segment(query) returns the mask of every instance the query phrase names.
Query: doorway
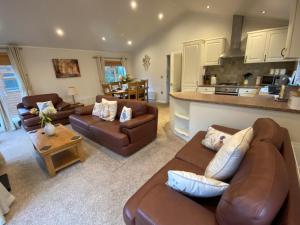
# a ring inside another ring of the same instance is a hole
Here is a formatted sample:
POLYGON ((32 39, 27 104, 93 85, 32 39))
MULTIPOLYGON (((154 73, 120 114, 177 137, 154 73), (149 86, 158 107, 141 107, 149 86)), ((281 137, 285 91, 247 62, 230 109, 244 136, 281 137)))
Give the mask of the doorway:
POLYGON ((180 52, 173 52, 173 53, 166 55, 166 86, 167 102, 169 102, 169 94, 173 92, 180 92, 181 90, 181 86, 182 66, 182 53, 180 52))
POLYGON ((167 103, 169 103, 169 97, 171 85, 170 78, 171 74, 170 76, 171 59, 171 55, 167 55, 166 58, 167 56, 166 62, 167 66, 166 64, 166 89, 167 103))

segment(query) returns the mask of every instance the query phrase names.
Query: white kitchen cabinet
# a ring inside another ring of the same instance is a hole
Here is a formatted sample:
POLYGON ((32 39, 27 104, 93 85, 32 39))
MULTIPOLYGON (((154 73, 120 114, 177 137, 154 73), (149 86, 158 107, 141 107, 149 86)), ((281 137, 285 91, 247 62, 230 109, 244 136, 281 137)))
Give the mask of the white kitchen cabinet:
POLYGON ((204 65, 207 66, 216 65, 220 65, 220 56, 224 53, 225 49, 225 38, 214 38, 216 39, 211 39, 205 40, 204 55, 204 65))
POLYGON ((259 90, 256 88, 239 88, 239 96, 249 97, 253 97, 256 96, 259 90))
POLYGON ((272 62, 285 61, 284 56, 283 54, 285 50, 285 46, 287 37, 288 29, 285 27, 283 28, 271 30, 267 32, 267 37, 265 53, 266 56, 265 59, 266 62, 272 62))
POLYGON ((258 31, 256 32, 249 32, 248 35, 246 48, 245 57, 245 63, 257 63, 264 62, 265 53, 265 49, 267 37, 267 33, 264 31, 258 31))
POLYGON ((300 9, 300 0, 292 0, 291 2, 290 15, 288 31, 287 39, 286 44, 286 50, 284 53, 285 58, 300 58, 300 9))
POLYGON ((196 40, 198 41, 185 42, 183 45, 182 71, 182 91, 196 91, 198 84, 202 83, 203 68, 203 64, 201 58, 203 54, 203 50, 204 41, 202 40, 196 40))
POLYGON ((198 87, 197 90, 198 93, 205 94, 215 94, 215 87, 198 87))
POLYGON ((280 28, 268 29, 264 30, 249 32, 248 35, 246 50, 245 57, 245 63, 258 63, 271 62, 275 62, 288 61, 284 57, 288 28, 286 27, 282 27, 280 28))

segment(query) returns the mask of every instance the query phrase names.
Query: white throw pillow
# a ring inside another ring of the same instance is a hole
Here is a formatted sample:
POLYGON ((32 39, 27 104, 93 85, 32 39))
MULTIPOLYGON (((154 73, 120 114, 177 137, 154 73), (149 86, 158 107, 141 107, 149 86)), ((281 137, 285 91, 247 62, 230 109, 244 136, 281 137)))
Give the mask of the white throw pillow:
POLYGON ((128 121, 132 119, 132 109, 125 106, 124 106, 121 113, 120 118, 120 122, 123 122, 121 123, 128 121))
POLYGON ((232 137, 232 135, 222 132, 213 128, 214 127, 209 127, 207 133, 205 137, 206 138, 202 140, 202 144, 206 147, 212 150, 217 151, 232 137))
POLYGON ((233 176, 240 164, 243 159, 245 154, 249 148, 250 143, 253 137, 253 127, 248 128, 243 130, 233 135, 221 148, 210 162, 205 171, 205 176, 219 180, 224 180, 233 176))
POLYGON ((102 102, 104 106, 103 107, 103 111, 102 111, 103 113, 100 117, 105 120, 108 121, 114 121, 117 113, 117 101, 109 101, 103 98, 102 97, 102 102), (108 113, 108 117, 107 115, 108 113))
POLYGON ((100 117, 101 112, 102 108, 102 103, 100 103, 96 102, 94 105, 94 106, 93 110, 92 115, 100 117))
POLYGON ((169 170, 168 173, 168 180, 166 184, 170 187, 176 190, 191 196, 198 197, 213 197, 221 195, 229 186, 229 184, 213 179, 205 177, 206 176, 199 175, 189 172, 179 171, 175 171, 169 170))
POLYGON ((38 107, 40 113, 42 112, 46 114, 49 112, 51 112, 51 114, 53 114, 57 113, 57 111, 54 106, 52 102, 53 101, 48 101, 44 102, 38 102, 36 103, 38 107))

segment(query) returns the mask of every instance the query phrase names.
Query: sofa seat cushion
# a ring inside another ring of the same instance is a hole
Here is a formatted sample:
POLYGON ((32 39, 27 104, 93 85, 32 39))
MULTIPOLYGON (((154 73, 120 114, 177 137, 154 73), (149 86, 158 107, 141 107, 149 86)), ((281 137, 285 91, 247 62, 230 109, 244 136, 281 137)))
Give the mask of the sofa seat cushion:
POLYGON ((174 225, 217 225, 215 214, 201 205, 194 202, 185 196, 171 189, 164 185, 157 185, 144 197, 139 206, 137 211, 136 220, 136 224, 151 225, 155 224, 174 225))
POLYGON ((93 136, 103 144, 107 143, 109 144, 117 147, 117 146, 121 147, 129 145, 129 139, 127 135, 123 133, 120 132, 120 123, 118 120, 112 121, 104 121, 102 120, 98 122, 91 125, 90 128, 91 131, 93 136))
MULTIPOLYGON (((169 170, 178 170, 196 173, 196 174, 201 175, 203 175, 205 170, 192 164, 179 159, 174 159, 170 161, 162 168, 149 180, 129 199, 124 208, 124 219, 126 222, 126 224, 130 224, 134 225, 135 223, 134 222, 137 208, 142 200, 150 190, 152 190, 156 185, 161 184, 165 185, 167 181, 167 174, 169 170)), ((203 206, 206 206, 205 202, 207 202, 203 198, 203 206)), ((215 209, 216 205, 212 207, 215 209)), ((198 199, 201 203, 202 200, 198 199)), ((208 203, 211 204, 211 202, 208 203)))
POLYGON ((252 145, 254 145, 258 142, 262 141, 263 142, 267 142, 273 144, 279 150, 280 150, 283 142, 283 131, 282 129, 276 122, 269 118, 259 118, 261 119, 257 119, 253 126, 254 132, 254 140, 252 141, 252 145))
POLYGON ((216 214, 219 224, 230 225, 262 225, 271 224, 271 223, 280 209, 288 193, 289 183, 288 176, 285 163, 280 153, 272 144, 264 142, 260 142, 253 146, 249 149, 239 169, 231 181, 229 187, 223 195, 217 208, 217 214, 216 214))
POLYGON ((70 115, 69 120, 70 118, 70 122, 76 126, 82 127, 83 128, 87 130, 89 129, 89 126, 98 122, 102 120, 99 117, 90 115, 78 115, 72 114, 74 115, 70 115))
POLYGON ((205 138, 206 132, 202 131, 200 131, 192 138, 190 142, 189 142, 176 154, 176 158, 183 160, 192 164, 204 170, 205 170, 210 161, 212 160, 216 153, 215 151, 210 150, 204 146, 203 146, 201 142, 205 138))

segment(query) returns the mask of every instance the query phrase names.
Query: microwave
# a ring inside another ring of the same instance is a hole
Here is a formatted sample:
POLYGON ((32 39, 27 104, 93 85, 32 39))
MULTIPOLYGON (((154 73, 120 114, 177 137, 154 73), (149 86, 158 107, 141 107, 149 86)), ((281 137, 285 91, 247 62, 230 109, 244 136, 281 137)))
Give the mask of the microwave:
POLYGON ((276 75, 274 76, 263 76, 262 78, 261 85, 268 86, 279 86, 280 78, 280 76, 276 75))

